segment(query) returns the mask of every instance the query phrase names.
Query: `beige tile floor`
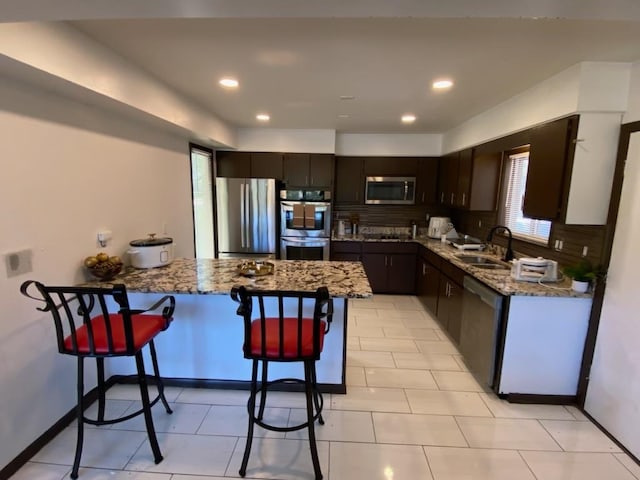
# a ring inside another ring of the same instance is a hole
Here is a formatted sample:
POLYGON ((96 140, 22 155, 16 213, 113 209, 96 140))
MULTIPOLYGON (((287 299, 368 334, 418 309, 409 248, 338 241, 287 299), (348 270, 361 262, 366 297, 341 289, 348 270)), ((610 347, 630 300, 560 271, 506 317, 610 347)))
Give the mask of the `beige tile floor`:
MULTIPOLYGON (((640 480, 640 467, 582 415, 576 407, 509 404, 482 388, 468 372, 456 348, 415 298, 377 295, 370 299, 352 301, 350 310, 347 367, 348 395, 325 395, 325 425, 317 427, 319 457, 326 480, 424 480, 640 480)), ((154 465, 141 418, 107 428, 87 428, 80 480, 213 480, 238 476, 246 428, 246 391, 168 388, 167 394, 175 414, 167 415, 158 405, 153 411, 164 461, 154 465)), ((313 479, 306 432, 279 433, 257 430, 246 478, 277 479, 313 479)), ((75 443, 75 432, 73 424, 42 449, 12 480, 59 480, 68 478, 75 443)), ((304 415, 302 397, 296 393, 273 393, 267 415, 272 420, 293 424, 304 415)), ((136 406, 137 390, 130 386, 114 386, 109 392, 110 412, 121 413, 136 406)))

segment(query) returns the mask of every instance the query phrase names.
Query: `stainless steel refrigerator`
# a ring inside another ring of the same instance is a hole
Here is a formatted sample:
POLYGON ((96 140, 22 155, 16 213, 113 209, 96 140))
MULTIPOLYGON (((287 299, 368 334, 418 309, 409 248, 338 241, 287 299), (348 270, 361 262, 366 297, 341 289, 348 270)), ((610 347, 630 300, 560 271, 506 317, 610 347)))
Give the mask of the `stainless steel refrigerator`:
POLYGON ((276 221, 276 181, 272 179, 232 178, 216 178, 216 206, 218 253, 219 258, 275 258, 277 226, 276 221))

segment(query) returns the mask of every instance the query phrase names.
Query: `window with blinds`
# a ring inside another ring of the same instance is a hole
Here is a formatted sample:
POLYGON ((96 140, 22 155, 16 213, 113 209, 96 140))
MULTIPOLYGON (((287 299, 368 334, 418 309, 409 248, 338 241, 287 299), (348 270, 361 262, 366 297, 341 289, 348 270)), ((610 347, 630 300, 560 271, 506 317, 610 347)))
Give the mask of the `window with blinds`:
POLYGON ((511 230, 513 235, 522 239, 539 243, 547 244, 549 239, 551 227, 551 221, 539 220, 528 218, 523 215, 522 207, 525 193, 529 159, 529 152, 513 154, 508 156, 506 177, 507 189, 502 213, 504 225, 508 226, 511 230))

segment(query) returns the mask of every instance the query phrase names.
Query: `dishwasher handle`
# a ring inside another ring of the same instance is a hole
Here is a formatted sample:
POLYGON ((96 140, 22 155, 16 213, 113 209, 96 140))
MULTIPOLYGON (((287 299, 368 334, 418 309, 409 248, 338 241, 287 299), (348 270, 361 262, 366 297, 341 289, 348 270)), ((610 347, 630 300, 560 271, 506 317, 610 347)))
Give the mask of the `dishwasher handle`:
POLYGON ((470 276, 465 276, 463 280, 463 286, 466 291, 476 295, 486 304, 495 309, 499 309, 502 302, 502 295, 496 292, 490 288, 484 285, 470 276))

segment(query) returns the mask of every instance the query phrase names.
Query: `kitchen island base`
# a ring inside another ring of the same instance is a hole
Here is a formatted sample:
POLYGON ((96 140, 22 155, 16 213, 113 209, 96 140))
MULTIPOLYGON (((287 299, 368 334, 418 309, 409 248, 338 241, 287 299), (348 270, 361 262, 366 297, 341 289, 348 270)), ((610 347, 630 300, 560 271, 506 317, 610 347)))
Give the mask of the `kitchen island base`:
MULTIPOLYGON (((244 359, 242 348, 244 337, 243 320, 236 314, 237 304, 227 295, 205 295, 177 294, 174 318, 170 331, 157 339, 156 343, 162 376, 167 385, 194 386, 216 388, 248 389, 251 373, 251 361, 244 359)), ((346 393, 345 375, 347 298, 334 298, 334 314, 330 332, 325 337, 323 351, 317 365, 317 377, 321 392, 346 393)), ((269 379, 289 377, 304 378, 303 366, 293 363, 270 364, 269 379)), ((120 359, 110 359, 107 375, 117 378, 134 374, 134 365, 120 359)), ((129 293, 132 305, 152 301, 163 295, 147 293, 129 293)), ((308 314, 312 315, 313 311, 310 303, 308 314)))

